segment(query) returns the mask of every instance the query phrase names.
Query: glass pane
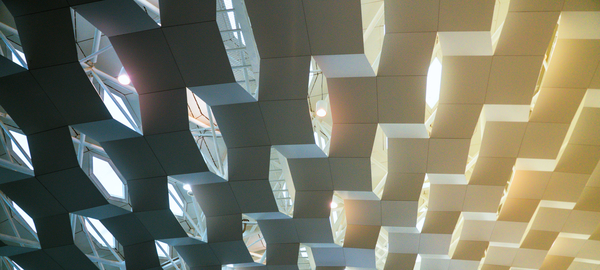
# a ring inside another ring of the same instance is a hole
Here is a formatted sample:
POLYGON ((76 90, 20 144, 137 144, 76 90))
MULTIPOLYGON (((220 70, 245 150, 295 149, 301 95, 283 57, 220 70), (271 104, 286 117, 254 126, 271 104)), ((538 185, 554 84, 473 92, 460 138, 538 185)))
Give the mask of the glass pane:
MULTIPOLYGON (((23 66, 14 53, 12 54, 11 55, 12 61, 17 64, 23 67, 23 66)), ((24 53, 21 52, 17 50, 15 50, 16 52, 26 64, 26 61, 27 63, 24 53)))
POLYGON ((86 218, 85 221, 85 225, 87 230, 102 246, 106 247, 104 240, 110 245, 111 249, 115 247, 115 239, 114 237, 106 228, 100 221, 92 218, 86 218), (103 240, 102 241, 102 237, 105 239, 103 240), (93 229, 94 226, 96 230, 93 229), (96 232, 97 229, 98 232, 96 232), (97 233, 99 232, 100 234, 97 233))
POLYGON ((173 185, 169 183, 169 203, 170 209, 175 215, 179 216, 183 216, 183 211, 181 207, 178 205, 184 205, 182 199, 180 198, 173 185))
POLYGON ((92 167, 94 176, 95 176, 109 194, 114 197, 123 198, 124 200, 124 187, 123 183, 114 170, 110 164, 106 161, 101 159, 94 156, 92 159, 92 167))
POLYGON ((442 64, 437 57, 430 66, 427 77, 426 96, 426 102, 432 109, 438 101, 440 92, 441 83, 442 69, 442 64))
MULTIPOLYGON (((105 105, 111 114, 114 119, 133 130, 134 130, 134 128, 121 111, 115 102, 111 99, 110 95, 116 99, 120 104, 124 101, 119 102, 120 98, 118 96, 110 94, 106 91, 104 91, 103 97, 105 105)), ((125 112, 130 116, 130 115, 126 107, 123 107, 125 112)))
POLYGON ((27 213, 14 202, 12 202, 13 207, 31 228, 34 232, 37 232, 34 221, 33 220, 27 213))
MULTIPOLYGON (((24 135, 20 133, 10 130, 9 132, 18 143, 23 149, 26 153, 29 158, 30 156, 30 152, 28 144, 27 137, 24 135)), ((32 164, 31 164, 25 156, 25 155, 19 148, 13 140, 11 140, 11 146, 13 150, 22 161, 32 170, 33 170, 32 164)))
POLYGON ((168 257, 169 248, 168 244, 158 241, 156 241, 157 254, 161 257, 168 257), (166 252, 168 253, 165 253, 166 252))

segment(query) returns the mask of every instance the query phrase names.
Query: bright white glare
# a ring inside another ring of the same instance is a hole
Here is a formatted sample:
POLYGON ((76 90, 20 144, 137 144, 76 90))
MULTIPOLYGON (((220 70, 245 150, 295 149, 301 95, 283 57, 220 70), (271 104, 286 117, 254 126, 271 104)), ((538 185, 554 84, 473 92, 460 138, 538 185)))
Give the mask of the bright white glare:
POLYGON ((169 248, 168 244, 164 243, 160 241, 156 241, 156 246, 157 252, 160 257, 168 257, 169 248), (165 253, 166 252, 168 253, 165 253))
POLYGON ((326 116, 327 114, 326 105, 327 105, 324 100, 318 100, 316 104, 316 112, 317 116, 322 117, 326 116))
POLYGON ((301 252, 301 256, 304 258, 307 258, 308 257, 308 253, 306 252, 301 252))
POLYGON ((115 248, 115 239, 114 237, 99 220, 91 218, 86 218, 85 221, 85 225, 87 230, 102 246, 106 247, 106 245, 102 239, 103 238, 107 241, 111 248, 115 248), (100 234, 99 235, 96 231, 97 230, 100 234), (94 226, 96 230, 94 230, 93 226, 94 226))
POLYGON ((13 260, 12 263, 17 269, 22 270, 23 270, 23 268, 15 262, 13 260))
POLYGON ((439 99, 441 83, 442 69, 442 64, 437 57, 430 66, 427 77, 426 96, 426 102, 430 108, 433 108, 439 99))
POLYGON ((119 83, 123 85, 128 85, 132 82, 131 81, 130 77, 126 74, 121 74, 123 75, 119 75, 117 79, 118 79, 119 83))
POLYGON ((169 206, 174 215, 181 216, 183 216, 183 211, 181 207, 179 205, 183 206, 183 202, 181 198, 180 198, 173 185, 169 183, 168 190, 169 188, 169 206), (173 195, 177 196, 175 197, 175 199, 173 195))
POLYGON ((34 221, 33 220, 27 213, 14 202, 12 202, 13 207, 26 222, 31 228, 33 231, 37 233, 37 232, 34 221))
POLYGON ((225 8, 228 9, 233 9, 232 0, 224 0, 225 8))
POLYGON ((240 32, 241 37, 241 41, 243 45, 246 45, 244 37, 243 32, 240 32))
MULTIPOLYGON (((13 62, 23 67, 24 67, 18 59, 16 55, 13 53, 12 52, 11 57, 13 62)), ((24 53, 21 52, 17 50, 15 50, 16 52, 26 64, 26 61, 27 63, 24 53)))
POLYGON ((337 208, 338 206, 338 204, 337 203, 332 201, 330 205, 331 208, 337 208))
POLYGON ((131 116, 128 111, 124 105, 124 103, 120 97, 112 94, 110 94, 106 91, 105 90, 103 95, 104 101, 104 103, 114 119, 133 130, 134 130, 133 126, 131 125, 125 116, 121 111, 116 103, 111 99, 110 95, 115 98, 119 104, 121 104, 122 107, 129 117, 131 117, 131 116))
POLYGON ((326 116, 327 113, 325 109, 318 109, 316 113, 318 115, 316 116, 322 117, 326 116))
POLYGON ((318 132, 314 132, 315 144, 316 142, 317 146, 321 146, 319 144, 319 137, 317 133, 318 132))
POLYGON ((124 187, 123 183, 118 176, 114 170, 108 162, 94 156, 92 159, 92 165, 93 173, 105 189, 111 196, 120 198, 124 198, 124 187))
POLYGON ((426 218, 423 218, 417 223, 416 227, 421 233, 424 225, 425 219, 426 218))
POLYGON ((187 191, 192 191, 192 189, 190 185, 189 184, 185 184, 184 186, 183 184, 183 189, 187 191))
MULTIPOLYGON (((9 132, 18 143, 23 149, 26 153, 29 158, 30 156, 30 152, 28 144, 27 137, 24 135, 20 133, 10 130, 9 132)), ((32 164, 31 164, 25 156, 25 155, 17 146, 15 142, 11 140, 12 148, 20 159, 32 170, 33 170, 32 164)))
MULTIPOLYGON (((238 29, 236 22, 234 12, 232 11, 227 12, 227 13, 231 27, 231 29, 238 29)), ((237 34, 238 33, 236 32, 233 33, 236 34, 237 34)), ((237 35, 236 35, 236 39, 237 37, 237 35)))
POLYGON ((326 143, 325 139, 322 137, 320 138, 321 142, 321 147, 325 147, 326 143))

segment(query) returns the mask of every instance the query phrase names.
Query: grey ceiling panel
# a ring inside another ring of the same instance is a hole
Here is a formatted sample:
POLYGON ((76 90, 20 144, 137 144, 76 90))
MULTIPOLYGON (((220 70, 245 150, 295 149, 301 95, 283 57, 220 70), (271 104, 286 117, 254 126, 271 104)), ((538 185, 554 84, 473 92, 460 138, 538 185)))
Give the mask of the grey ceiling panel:
POLYGON ((33 252, 38 250, 40 249, 34 248, 23 247, 17 244, 11 243, 8 244, 4 242, 0 242, 0 256, 5 256, 10 257, 22 254, 33 252))
POLYGON ((269 244, 267 250, 267 257, 271 259, 266 263, 269 265, 294 265, 298 263, 299 243, 279 243, 275 244, 269 244))
POLYGON ((34 178, 32 178, 0 185, 0 189, 10 198, 14 201, 34 219, 42 217, 51 216, 67 212, 62 206, 38 180, 34 178))
POLYGON ((194 87, 190 87, 190 90, 199 97, 207 104, 211 106, 215 106, 232 104, 243 103, 255 102, 257 100, 253 97, 243 88, 236 82, 232 82, 230 83, 226 83, 214 85, 198 86, 194 87))
MULTIPOLYGON (((120 244, 124 246, 128 246, 145 242, 150 241, 154 241, 151 235, 138 218, 132 213, 128 214, 109 218, 101 220, 102 224, 110 231, 120 244)), ((154 252, 156 249, 154 246, 154 252)))
POLYGON ((19 255, 13 256, 10 258, 15 262, 24 269, 35 269, 58 270, 63 270, 63 268, 47 254, 44 251, 41 250, 19 255))
POLYGON ((60 8, 64 8, 68 7, 68 3, 64 0, 52 1, 25 0, 3 0, 4 3, 10 11, 13 17, 15 17, 27 14, 36 13, 50 10, 60 8))
POLYGON ((294 219, 299 218, 329 218, 331 209, 330 208, 331 200, 332 202, 333 191, 297 191, 296 194, 294 204, 294 219))
POLYGON ((23 172, 16 171, 12 169, 1 167, 0 170, 0 184, 1 184, 22 180, 28 178, 33 177, 33 172, 30 173, 32 174, 27 174, 23 172))
POLYGON ((183 183, 193 185, 203 184, 218 183, 226 182, 226 180, 219 176, 209 171, 205 172, 202 172, 187 174, 174 175, 168 176, 174 179, 183 183))
POLYGON ((125 261, 127 269, 157 269, 154 267, 160 267, 158 256, 156 250, 156 246, 155 241, 151 240, 151 241, 142 242, 135 245, 128 246, 124 246, 125 261))
POLYGON ((0 57, 0 78, 3 77, 15 74, 26 71, 26 69, 8 59, 8 58, 4 57, 0 57))
POLYGON ((357 0, 337 0, 323 1, 307 0, 303 1, 310 44, 312 55, 319 55, 348 54, 359 54, 363 53, 363 41, 361 11, 361 2, 357 0))
POLYGON ((135 211, 147 211, 165 209, 169 209, 169 207, 167 176, 162 177, 160 177, 145 179, 131 180, 127 181, 129 196, 132 207, 135 211))
POLYGON ((216 2, 214 1, 177 0, 160 0, 159 4, 161 20, 161 25, 165 27, 184 24, 188 24, 214 20, 216 20, 216 2))
POLYGON ((134 213, 135 215, 150 233, 154 239, 160 240, 171 239, 176 239, 181 238, 188 237, 187 233, 183 229, 179 223, 178 219, 174 215, 169 208, 160 210, 135 212, 134 213))
POLYGON ((260 59, 259 97, 259 101, 274 100, 306 99, 306 86, 308 82, 310 63, 311 58, 308 56, 303 56, 299 57, 292 57, 260 59))
POLYGON ((291 265, 269 265, 265 267, 269 270, 298 270, 299 268, 297 264, 298 263, 291 265))
POLYGON ((258 222, 260 228, 268 245, 274 243, 295 243, 299 242, 298 237, 293 219, 290 218, 286 219, 260 220, 258 222))
POLYGON ((222 265, 227 264, 248 263, 253 261, 244 242, 240 240, 241 241, 210 243, 210 246, 221 263, 222 265))
POLYGON ((235 241, 242 240, 242 214, 234 214, 232 215, 227 215, 212 217, 207 217, 206 219, 208 239, 210 243, 222 242, 235 241))
POLYGON ((181 88, 185 85, 174 59, 166 39, 163 33, 160 29, 154 29, 141 32, 112 37, 111 36, 110 40, 126 70, 137 92, 141 94, 181 88))
POLYGON ((245 181, 231 182, 229 183, 239 205, 242 213, 253 213, 274 212, 278 212, 278 208, 275 200, 271 186, 268 180, 253 180, 251 181, 245 181))
POLYGON ((43 175, 37 176, 38 179, 52 194, 65 209, 70 212, 75 212, 108 204, 107 200, 80 167, 75 167, 73 168, 43 175))
POLYGON ((415 201, 419 200, 425 177, 425 173, 398 173, 390 172, 388 174, 383 193, 382 198, 383 201, 415 201))
POLYGON ((186 88, 182 88, 180 89, 144 94, 139 96, 140 108, 144 135, 150 135, 169 132, 187 130, 189 129, 189 124, 187 106, 186 88))
MULTIPOLYGON (((345 259, 344 255, 343 248, 339 247, 333 248, 311 248, 312 253, 314 257, 315 263, 317 265, 317 269, 322 269, 319 267, 326 267, 345 266, 345 259)), ((329 269, 331 268, 326 268, 329 269)))
POLYGON ((198 244, 194 245, 177 246, 176 248, 177 252, 184 258, 187 265, 191 267, 207 266, 212 265, 219 265, 220 268, 220 263, 213 251, 208 244, 198 244))
POLYGON ((408 75, 419 76, 427 75, 427 74, 436 37, 436 32, 428 32, 424 33, 391 33, 385 35, 383 44, 378 72, 378 76, 408 75))
POLYGON ((161 28, 163 32, 187 87, 230 83, 235 82, 235 80, 216 21, 200 23, 161 28))
POLYGON ((384 269, 385 270, 397 269, 397 267, 404 267, 399 269, 414 269, 414 266, 416 261, 417 255, 416 253, 412 254, 389 253, 385 264, 384 269))
POLYGON ((90 83, 89 79, 82 69, 80 64, 78 62, 55 66, 33 70, 31 72, 36 80, 42 87, 52 102, 63 116, 69 125, 111 119, 113 118, 110 113, 106 108, 102 100, 90 83))
POLYGON ((72 62, 77 62, 76 46, 73 41, 74 37, 73 28, 71 18, 70 9, 67 7, 54 10, 14 18, 19 31, 20 39, 23 45, 23 49, 27 59, 29 69, 33 69, 72 62), (47 25, 50 20, 52 25, 47 25), (54 46, 47 46, 51 44, 54 46))
POLYGON ((402 0, 400 1, 385 1, 385 18, 386 32, 390 33, 397 32, 416 32, 437 31, 438 23, 438 18, 439 0, 412 1, 408 0, 402 0))
POLYGON ((309 117, 309 112, 308 103, 305 98, 300 100, 270 101, 263 101, 259 102, 261 110, 269 136, 272 145, 295 144, 314 144, 314 137, 312 133, 312 125, 309 117))
POLYGON ((145 138, 154 154, 157 158, 167 175, 176 175, 197 172, 204 172, 208 171, 208 168, 204 161, 196 143, 189 130, 184 131, 147 136, 145 138))
POLYGON ((35 134, 28 136, 28 142, 31 154, 32 164, 34 166, 36 175, 41 175, 75 167, 79 167, 68 126, 63 127, 35 134))
POLYGON ((127 180, 138 179, 156 177, 165 175, 165 173, 156 157, 147 143, 145 139, 140 137, 141 138, 135 138, 106 142, 102 143, 102 146, 107 153, 112 159, 119 169, 119 171, 127 180))
POLYGON ((279 1, 265 0, 246 2, 246 7, 252 24, 254 36, 257 44, 258 50, 262 59, 278 57, 295 56, 307 56, 311 54, 307 31, 303 5, 301 0, 279 1), (266 6, 270 7, 267 9, 263 8, 266 6), (279 42, 271 42, 275 40, 279 42))
POLYGON ((381 227, 381 226, 360 225, 356 225, 348 224, 345 233, 343 246, 346 247, 355 248, 374 249, 376 246, 381 227))
POLYGON ((348 266, 360 268, 375 268, 376 262, 375 264, 376 258, 374 249, 362 249, 348 248, 344 248, 344 255, 346 259, 346 265, 348 266))
POLYGON ((315 144, 307 144, 303 145, 275 145, 274 148, 287 158, 326 158, 327 156, 320 147, 315 144))
POLYGON ((396 77, 377 77, 377 100, 378 118, 380 123, 424 123, 425 119, 425 106, 427 76, 398 76, 396 77))
POLYGON ((14 121, 19 123, 19 127, 27 135, 63 126, 67 124, 60 113, 51 103, 48 97, 40 87, 29 72, 24 72, 0 78, 0 103, 5 110, 9 113, 14 121), (20 91, 14 91, 14 89, 20 89, 20 91), (29 104, 25 107, 21 104, 29 104))
POLYGON ((377 79, 374 77, 363 77, 361 78, 336 78, 327 80, 330 97, 330 103, 333 122, 337 124, 352 123, 378 123, 378 112, 377 108, 378 104, 377 93, 377 79))
POLYGON ((110 204, 105 204, 97 207, 85 209, 73 213, 75 214, 88 217, 91 217, 99 220, 126 214, 131 212, 115 205, 108 203, 110 204))
MULTIPOLYGON (((46 249, 43 250, 47 254, 55 261, 64 269, 82 269, 95 270, 99 268, 93 263, 90 260, 78 247, 73 244, 70 245, 64 246, 46 249)), ((66 235, 67 237, 71 237, 70 235, 66 235)), ((68 223, 68 217, 64 217, 67 219, 68 223)))
POLYGON ((309 244, 310 243, 322 243, 334 245, 333 242, 333 238, 331 226, 329 219, 329 217, 325 218, 294 218, 294 220, 299 239, 301 243, 309 244))
POLYGON ((330 146, 330 157, 370 157, 372 150, 377 124, 333 124, 330 146))
POLYGON ((227 153, 229 173, 229 181, 246 180, 267 179, 269 176, 269 166, 271 150, 271 146, 263 146, 259 147, 252 147, 228 149, 227 153))
POLYGON ((103 33, 110 37, 130 33, 160 28, 134 1, 108 0, 104 0, 91 3, 74 6, 74 9, 103 33))
POLYGON ((215 184, 194 185, 192 188, 194 195, 206 216, 214 216, 227 215, 241 213, 240 208, 236 200, 233 192, 229 184, 230 183, 213 183, 215 184))
POLYGON ((371 163, 370 158, 330 158, 329 160, 334 190, 352 191, 372 191, 371 180, 371 163))
POLYGON ((212 107, 212 110, 217 120, 227 146, 229 149, 248 146, 261 146, 270 145, 269 140, 263 119, 254 117, 261 114, 258 103, 244 103, 242 104, 237 104, 217 106, 212 107))
POLYGON ((37 231, 41 246, 44 249, 52 248, 71 245, 73 244, 72 232, 68 213, 63 213, 57 215, 39 218, 36 218, 35 220, 37 231))
POLYGON ((293 176, 294 188, 299 191, 324 190, 333 191, 332 178, 330 168, 329 159, 319 158, 303 158, 301 159, 288 159, 288 163, 290 172, 293 176))
POLYGON ((113 118, 101 121, 86 123, 79 124, 70 126, 82 132, 88 136, 101 143, 105 142, 110 141, 120 140, 130 138, 141 137, 142 135, 136 131, 129 128, 113 118))
POLYGON ((399 139, 388 139, 388 159, 390 164, 394 164, 396 166, 390 166, 389 171, 391 172, 414 173, 425 173, 427 168, 427 160, 429 141, 427 139, 401 138, 399 139))

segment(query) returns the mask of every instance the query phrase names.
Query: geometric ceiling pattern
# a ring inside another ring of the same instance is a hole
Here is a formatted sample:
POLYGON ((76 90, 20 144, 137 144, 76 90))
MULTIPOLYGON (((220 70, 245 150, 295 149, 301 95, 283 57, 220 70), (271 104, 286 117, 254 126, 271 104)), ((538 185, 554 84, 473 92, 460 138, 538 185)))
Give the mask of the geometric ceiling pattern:
POLYGON ((600 269, 600 3, 596 0, 383 0, 271 0, 233 1, 4 0, 1 8, 0 83, 1 128, 0 179, 1 195, 0 252, 2 269, 441 269, 445 270, 472 269, 600 269), (132 83, 119 84, 116 77, 127 73, 132 83), (315 113, 324 104, 326 117, 315 113))

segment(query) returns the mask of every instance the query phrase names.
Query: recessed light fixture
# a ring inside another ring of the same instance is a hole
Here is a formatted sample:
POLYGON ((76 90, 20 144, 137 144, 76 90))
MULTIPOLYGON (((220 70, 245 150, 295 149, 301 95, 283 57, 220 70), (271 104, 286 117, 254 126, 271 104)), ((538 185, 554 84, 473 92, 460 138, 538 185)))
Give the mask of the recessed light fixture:
POLYGON ((318 100, 316 104, 316 115, 320 117, 325 117, 327 114, 326 105, 327 105, 325 101, 323 100, 318 100))
POLYGON ((330 205, 331 208, 334 209, 332 208, 337 208, 338 206, 338 204, 337 203, 332 201, 330 205))
POLYGON ((122 68, 117 79, 118 79, 119 83, 123 85, 129 85, 131 82, 131 80, 129 76, 126 71, 122 68))

